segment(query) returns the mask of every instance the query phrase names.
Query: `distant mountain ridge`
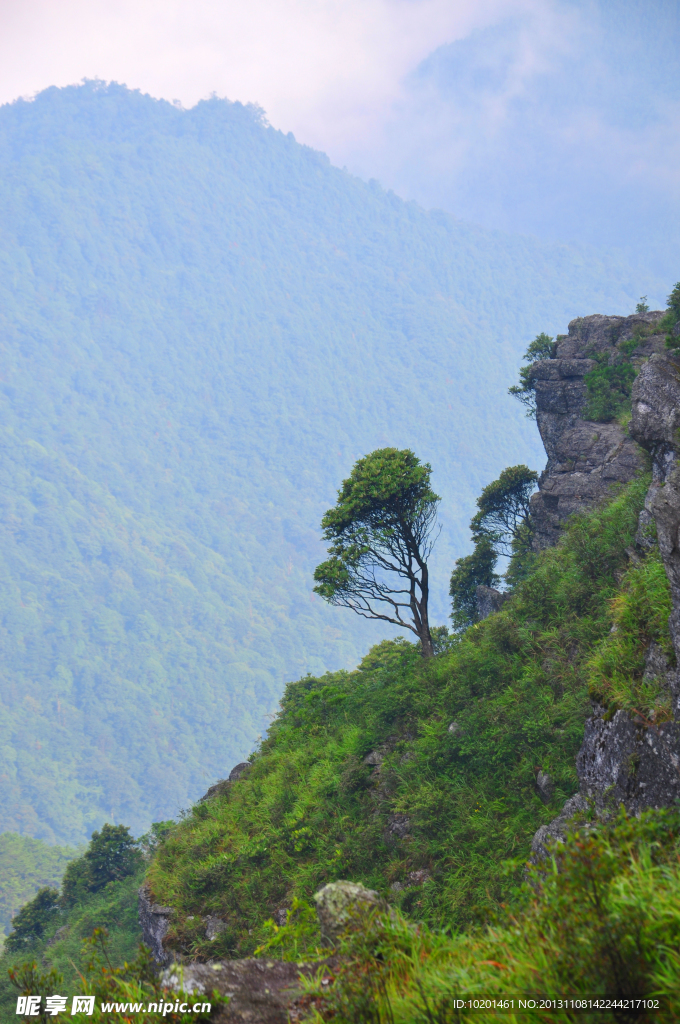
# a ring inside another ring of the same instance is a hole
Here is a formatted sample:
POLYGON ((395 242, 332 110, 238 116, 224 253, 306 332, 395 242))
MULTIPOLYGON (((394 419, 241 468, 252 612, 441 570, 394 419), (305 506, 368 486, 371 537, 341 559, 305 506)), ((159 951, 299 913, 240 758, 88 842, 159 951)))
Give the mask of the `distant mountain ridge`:
POLYGON ((647 285, 611 256, 485 231, 406 202, 331 166, 327 159, 269 127, 258 109, 212 99, 187 112, 120 86, 89 82, 0 108, 0 442, 3 448, 0 529, 0 625, 3 800, 0 827, 56 842, 80 842, 105 820, 125 821, 137 832, 192 800, 250 749, 288 679, 352 664, 383 631, 311 599, 311 570, 322 555, 318 523, 356 457, 385 444, 412 448, 433 466, 445 526, 433 563, 435 620, 446 617, 445 581, 455 556, 463 553, 475 494, 508 463, 541 458, 537 440, 506 392, 527 342, 538 330, 558 330, 582 308, 626 313, 647 285))

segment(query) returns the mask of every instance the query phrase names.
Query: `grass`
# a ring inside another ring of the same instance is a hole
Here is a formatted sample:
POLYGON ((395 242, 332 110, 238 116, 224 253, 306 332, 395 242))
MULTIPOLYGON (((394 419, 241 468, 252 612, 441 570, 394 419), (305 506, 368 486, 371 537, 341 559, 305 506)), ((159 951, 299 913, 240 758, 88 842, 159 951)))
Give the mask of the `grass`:
POLYGON ((497 1019, 496 1013, 469 1009, 468 1000, 481 1002, 482 1007, 505 1001, 511 1011, 501 1014, 505 1021, 548 1021, 665 1021, 678 1018, 680 985, 680 811, 646 811, 639 819, 620 817, 597 831, 576 832, 543 869, 534 869, 517 905, 494 924, 453 936, 411 923, 398 914, 377 913, 342 937, 340 965, 331 987, 310 984, 308 992, 312 1020, 351 1024, 368 1021, 395 1024, 430 1024, 497 1019), (613 1001, 614 1010, 574 1013, 565 1008, 540 1011, 540 1000, 582 999, 587 997, 613 1001), (627 1013, 625 1001, 641 997, 652 1000, 652 1008, 646 1012, 627 1013), (516 1013, 520 999, 539 1003, 533 1012, 516 1013))
POLYGON ((645 678, 645 653, 651 643, 658 645, 672 668, 676 663, 668 625, 672 605, 669 582, 658 551, 653 551, 643 560, 630 566, 624 576, 618 593, 610 602, 611 630, 597 646, 588 664, 591 696, 600 703, 614 709, 622 708, 658 723, 672 718, 670 693, 663 679, 658 677, 645 678))

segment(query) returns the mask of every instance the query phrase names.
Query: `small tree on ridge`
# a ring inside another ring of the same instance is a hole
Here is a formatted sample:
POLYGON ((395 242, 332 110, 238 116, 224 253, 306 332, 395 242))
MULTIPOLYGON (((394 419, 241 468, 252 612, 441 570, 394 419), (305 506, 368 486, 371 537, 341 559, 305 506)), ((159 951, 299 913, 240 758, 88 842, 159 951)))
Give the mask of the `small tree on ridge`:
POLYGON ((328 552, 331 557, 316 568, 314 591, 331 604, 350 608, 363 617, 387 621, 410 629, 420 640, 423 658, 430 658, 434 653, 428 618, 428 600, 429 592, 427 560, 436 539, 434 535, 439 498, 430 488, 431 465, 421 463, 412 451, 388 448, 375 451, 357 462, 339 491, 336 506, 325 513, 322 522, 324 539, 331 542, 328 552), (380 612, 376 605, 388 606, 380 612))

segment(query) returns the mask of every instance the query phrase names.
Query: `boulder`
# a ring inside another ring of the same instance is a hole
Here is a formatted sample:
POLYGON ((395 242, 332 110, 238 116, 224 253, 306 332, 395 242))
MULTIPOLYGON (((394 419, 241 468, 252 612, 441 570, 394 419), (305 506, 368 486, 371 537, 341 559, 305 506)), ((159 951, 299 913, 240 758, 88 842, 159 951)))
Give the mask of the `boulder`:
POLYGON ((367 889, 359 883, 341 880, 327 885, 314 895, 322 938, 329 946, 335 946, 338 936, 344 931, 359 923, 366 914, 383 906, 381 899, 375 891, 367 889))
POLYGON ((390 885, 390 889, 393 893, 397 893, 407 888, 419 887, 431 880, 431 875, 429 871, 425 869, 420 869, 409 872, 406 876, 404 882, 395 881, 390 885))
POLYGON ((560 814, 547 825, 541 826, 534 835, 532 842, 532 854, 530 858, 531 863, 537 864, 547 856, 549 846, 555 843, 563 843, 570 828, 574 823, 574 819, 577 814, 581 820, 589 815, 590 809, 588 803, 578 792, 566 802, 560 814))
POLYGON ((241 762, 234 767, 226 780, 220 780, 208 789, 204 796, 199 799, 197 803, 202 803, 228 792, 232 784, 244 775, 250 767, 250 762, 241 762))
POLYGON ((536 779, 536 783, 540 798, 544 804, 549 804, 554 793, 554 784, 549 774, 539 771, 536 779))
POLYGON ((411 825, 409 817, 406 814, 400 813, 389 814, 385 835, 385 839, 388 844, 394 843, 397 840, 404 840, 409 834, 411 825))
POLYGON ((209 915, 202 919, 205 927, 205 933, 206 937, 209 941, 213 941, 228 927, 227 922, 216 916, 209 915))

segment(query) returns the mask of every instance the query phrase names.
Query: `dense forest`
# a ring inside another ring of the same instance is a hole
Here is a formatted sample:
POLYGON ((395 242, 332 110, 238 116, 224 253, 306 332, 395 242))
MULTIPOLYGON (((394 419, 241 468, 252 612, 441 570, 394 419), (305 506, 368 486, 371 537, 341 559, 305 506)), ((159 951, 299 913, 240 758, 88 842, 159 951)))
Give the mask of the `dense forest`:
POLYGON ((327 607, 311 593, 311 571, 321 552, 318 524, 355 457, 386 443, 411 448, 435 467, 434 485, 443 498, 443 530, 433 562, 433 619, 447 617, 446 584, 453 560, 469 548, 465 527, 479 490, 507 463, 540 461, 537 441, 506 389, 529 337, 563 323, 585 307, 630 311, 639 292, 654 285, 631 276, 618 257, 481 230, 408 202, 331 166, 325 157, 270 128, 260 110, 212 98, 188 112, 114 85, 90 82, 0 109, 0 308, 2 484, 0 618, 3 801, 0 829, 63 844, 80 844, 105 821, 127 823, 136 835, 187 805, 250 750, 290 678, 351 668, 384 631, 327 607))

